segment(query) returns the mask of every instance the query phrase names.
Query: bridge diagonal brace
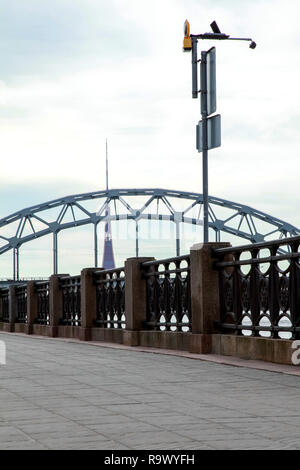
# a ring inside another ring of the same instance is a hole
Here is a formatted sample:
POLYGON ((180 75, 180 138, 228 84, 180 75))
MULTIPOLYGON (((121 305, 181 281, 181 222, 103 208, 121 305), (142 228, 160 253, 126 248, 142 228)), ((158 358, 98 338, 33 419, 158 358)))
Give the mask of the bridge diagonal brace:
POLYGON ((171 204, 164 195, 163 197, 162 195, 161 199, 168 209, 169 209, 170 213, 174 215, 175 211, 171 204))
POLYGON ((81 211, 85 214, 89 216, 90 217, 92 216, 91 212, 90 212, 80 204, 78 202, 74 202, 73 206, 74 205, 75 206, 81 211))
POLYGON ((62 208, 56 220, 56 221, 59 225, 62 221, 68 209, 69 205, 70 204, 65 204, 62 208))
POLYGON ((32 217, 28 216, 28 220, 34 234, 36 233, 35 229, 32 223, 31 218, 32 217))
POLYGON ((33 218, 45 225, 49 227, 50 223, 51 222, 48 222, 44 219, 40 217, 35 214, 31 215, 31 218, 33 218))
POLYGON ((133 208, 122 198, 124 197, 119 197, 119 200, 128 211, 133 215, 135 214, 135 212, 133 208))

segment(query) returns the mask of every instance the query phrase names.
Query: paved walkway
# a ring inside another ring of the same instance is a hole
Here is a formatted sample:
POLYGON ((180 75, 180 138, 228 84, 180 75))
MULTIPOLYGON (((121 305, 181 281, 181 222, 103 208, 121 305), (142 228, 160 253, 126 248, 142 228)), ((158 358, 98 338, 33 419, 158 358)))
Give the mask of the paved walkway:
POLYGON ((0 365, 0 449, 92 449, 121 450, 143 449, 147 450, 172 449, 184 450, 203 449, 291 449, 300 448, 300 377, 266 371, 230 366, 188 358, 95 346, 91 344, 0 333, 0 340, 5 341, 7 348, 7 365, 0 365))

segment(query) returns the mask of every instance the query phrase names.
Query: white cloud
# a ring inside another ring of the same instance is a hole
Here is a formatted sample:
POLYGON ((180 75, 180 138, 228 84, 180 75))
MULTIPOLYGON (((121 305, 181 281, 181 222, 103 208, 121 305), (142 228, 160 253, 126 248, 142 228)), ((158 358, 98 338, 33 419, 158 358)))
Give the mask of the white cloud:
MULTIPOLYGON (((228 0, 211 2, 169 0, 148 2, 133 0, 114 0, 109 7, 102 1, 60 1, 54 5, 51 18, 46 16, 50 3, 44 11, 39 2, 31 0, 24 20, 17 10, 6 17, 13 27, 18 24, 21 32, 13 38, 0 35, 0 48, 7 46, 0 85, 1 184, 31 184, 34 199, 34 187, 42 183, 54 188, 53 199, 65 190, 72 193, 104 188, 105 138, 109 138, 111 185, 115 187, 163 187, 201 192, 201 156, 195 150, 195 126, 200 118, 199 100, 191 100, 191 56, 182 54, 182 28, 185 17, 190 20, 193 33, 209 31, 209 23, 215 19, 223 31, 234 36, 251 36, 257 43, 257 49, 250 50, 247 43, 231 41, 217 43, 217 75, 218 111, 222 116, 222 147, 210 153, 209 161, 210 177, 209 188, 212 195, 251 205, 300 226, 298 213, 299 129, 300 124, 298 83, 300 74, 298 24, 300 6, 296 0, 280 1, 261 0, 238 2, 228 0), (26 57, 17 55, 16 51, 26 37, 30 38, 26 57), (42 34, 37 25, 39 21, 45 26, 42 34)), ((199 51, 214 45, 210 42, 199 41, 199 51)), ((16 200, 11 205, 7 200, 7 214, 15 209, 16 200)))

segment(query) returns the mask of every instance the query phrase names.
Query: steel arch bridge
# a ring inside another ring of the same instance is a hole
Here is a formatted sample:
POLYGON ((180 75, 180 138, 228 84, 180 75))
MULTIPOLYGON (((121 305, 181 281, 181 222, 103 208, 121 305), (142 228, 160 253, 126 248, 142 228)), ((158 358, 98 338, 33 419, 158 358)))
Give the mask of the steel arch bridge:
MULTIPOLYGON (((53 239, 53 270, 54 274, 58 272, 58 233, 63 230, 90 224, 94 225, 94 266, 98 267, 98 250, 97 227, 100 222, 104 221, 133 220, 136 225, 136 257, 139 252, 139 220, 160 220, 173 222, 176 228, 176 255, 180 255, 180 224, 202 225, 203 194, 156 188, 152 189, 143 189, 113 189, 86 193, 67 196, 23 209, 0 220, 0 256, 9 250, 13 250, 13 279, 19 279, 19 249, 23 244, 52 233, 53 239), (98 207, 98 210, 92 211, 84 206, 89 201, 94 201, 94 208, 98 207), (53 216, 53 208, 58 212, 53 216), (8 228, 12 229, 8 236, 8 228)), ((299 235, 300 229, 288 223, 245 205, 215 197, 209 195, 209 228, 214 232, 216 241, 221 241, 221 232, 239 237, 253 243, 273 239, 299 235)))

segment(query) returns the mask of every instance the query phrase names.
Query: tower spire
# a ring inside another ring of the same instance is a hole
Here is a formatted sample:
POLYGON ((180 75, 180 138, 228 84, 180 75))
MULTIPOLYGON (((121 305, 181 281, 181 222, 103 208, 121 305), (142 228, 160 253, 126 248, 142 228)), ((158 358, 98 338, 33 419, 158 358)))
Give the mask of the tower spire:
MULTIPOLYGON (((105 233, 104 246, 102 266, 105 269, 114 269, 115 267, 114 253, 113 250, 111 230, 111 222, 109 218, 110 214, 110 207, 107 205, 105 212, 107 219, 105 223, 105 233)), ((108 191, 108 143, 106 137, 106 191, 108 191)))
POLYGON ((107 137, 106 140, 106 189, 108 192, 108 146, 107 137))

